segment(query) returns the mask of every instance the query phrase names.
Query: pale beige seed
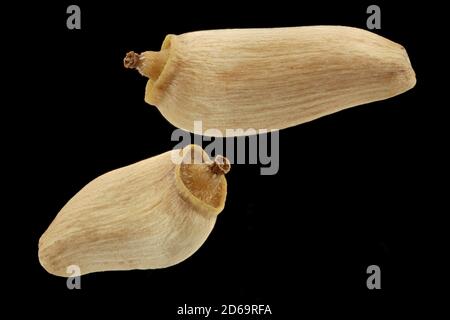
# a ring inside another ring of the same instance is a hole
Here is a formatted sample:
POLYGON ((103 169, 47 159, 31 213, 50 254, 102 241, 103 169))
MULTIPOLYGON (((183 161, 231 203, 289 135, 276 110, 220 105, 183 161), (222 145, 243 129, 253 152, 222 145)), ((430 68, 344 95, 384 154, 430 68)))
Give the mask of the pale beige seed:
POLYGON ((411 89, 417 82, 405 49, 400 45, 371 32, 355 28, 339 26, 311 26, 303 27, 260 29, 235 29, 202 31, 166 36, 160 52, 147 51, 139 55, 133 52, 128 53, 124 61, 126 67, 135 68, 149 79, 146 89, 145 101, 156 106, 166 119, 174 125, 192 132, 195 120, 203 120, 203 130, 218 128, 224 136, 226 128, 280 129, 296 125, 354 106, 389 98, 411 89))
POLYGON ((227 159, 219 156, 213 162, 200 147, 192 145, 182 149, 182 163, 176 164, 171 159, 181 151, 173 150, 137 163, 107 173, 93 180, 74 196, 61 210, 39 241, 39 261, 49 273, 68 277, 67 267, 71 265, 79 266, 82 274, 111 270, 147 269, 162 268, 174 265, 186 259, 199 249, 214 227, 217 215, 224 209, 227 185, 224 175, 231 168, 227 159), (188 163, 193 158, 202 163, 188 163))

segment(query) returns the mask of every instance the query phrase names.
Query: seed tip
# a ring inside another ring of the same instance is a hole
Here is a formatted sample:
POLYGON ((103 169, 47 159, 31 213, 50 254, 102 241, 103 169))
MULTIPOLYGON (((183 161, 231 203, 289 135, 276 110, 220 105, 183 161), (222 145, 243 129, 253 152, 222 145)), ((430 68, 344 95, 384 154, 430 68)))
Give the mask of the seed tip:
POLYGON ((227 174, 230 170, 231 166, 230 162, 226 157, 219 155, 217 155, 214 160, 210 167, 212 172, 216 174, 227 174))
POLYGON ((135 51, 131 51, 127 53, 124 59, 124 64, 125 68, 128 68, 133 69, 137 68, 140 62, 140 55, 134 52, 135 51))

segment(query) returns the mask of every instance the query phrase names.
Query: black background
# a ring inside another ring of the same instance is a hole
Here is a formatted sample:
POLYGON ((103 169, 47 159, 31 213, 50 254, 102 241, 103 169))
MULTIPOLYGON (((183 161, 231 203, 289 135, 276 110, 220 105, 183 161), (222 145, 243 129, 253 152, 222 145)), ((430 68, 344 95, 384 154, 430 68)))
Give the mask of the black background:
POLYGON ((223 304, 270 304, 275 318, 287 318, 280 315, 300 315, 309 308, 318 314, 339 309, 350 311, 362 308, 361 316, 397 304, 401 297, 420 295, 422 285, 430 280, 420 272, 427 249, 422 239, 430 227, 426 218, 438 211, 434 206, 440 195, 432 190, 438 164, 437 153, 444 148, 434 138, 440 134, 438 105, 426 89, 432 77, 430 63, 439 59, 439 44, 430 31, 433 27, 433 14, 440 9, 409 3, 381 3, 382 29, 375 32, 405 46, 418 79, 415 89, 391 99, 353 108, 280 132, 280 169, 276 176, 260 176, 260 165, 234 165, 227 178, 229 187, 226 206, 206 243, 192 257, 176 266, 159 270, 96 273, 82 276, 82 290, 68 290, 64 279, 49 274, 38 264, 38 239, 64 204, 89 181, 106 172, 170 150, 177 143, 169 140, 174 129, 155 108, 143 101, 146 80, 135 72, 123 68, 122 59, 127 51, 158 50, 166 34, 220 28, 272 27, 332 24, 366 28, 366 8, 371 2, 347 3, 274 2, 269 4, 236 2, 181 3, 142 1, 117 3, 78 1, 41 5, 43 17, 38 28, 39 44, 35 49, 41 56, 42 78, 32 80, 40 89, 36 95, 31 130, 36 178, 29 187, 36 198, 29 219, 31 230, 32 299, 45 306, 51 304, 67 305, 71 312, 84 312, 85 305, 108 312, 144 312, 147 319, 167 319, 176 317, 176 307, 184 304, 216 306, 223 304), (66 7, 71 4, 81 5, 82 30, 66 29, 66 7), (369 291, 366 286, 366 267, 372 264, 380 265, 382 289, 369 291), (430 62, 430 47, 437 52, 430 62))

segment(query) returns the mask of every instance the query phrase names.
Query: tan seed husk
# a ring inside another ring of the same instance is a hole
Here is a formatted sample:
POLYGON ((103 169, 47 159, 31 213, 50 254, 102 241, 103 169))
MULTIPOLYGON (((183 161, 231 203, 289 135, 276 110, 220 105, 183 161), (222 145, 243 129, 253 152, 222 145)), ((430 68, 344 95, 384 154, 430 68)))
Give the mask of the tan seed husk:
MULTIPOLYGON (((126 67, 135 68, 148 79, 144 101, 156 106, 166 119, 175 126, 193 132, 195 121, 203 121, 203 130, 214 128, 219 129, 222 135, 226 135, 226 129, 281 129, 297 125, 351 107, 393 97, 414 87, 416 79, 405 49, 400 45, 369 31, 345 26, 310 26, 304 27, 257 29, 234 29, 201 31, 166 36, 159 52, 128 53, 124 62, 126 67)), ((242 131, 228 135, 246 134, 242 131)))
POLYGON ((60 276, 71 276, 66 272, 69 265, 79 265, 82 274, 111 270, 150 269, 164 268, 178 263, 186 259, 198 250, 213 229, 217 215, 224 209, 227 186, 224 175, 230 168, 230 163, 226 158, 219 156, 213 162, 199 146, 191 145, 181 150, 174 150, 107 173, 93 180, 75 195, 61 210, 39 241, 39 260, 43 267, 50 273, 60 276), (173 163, 173 158, 181 153, 183 161, 179 164, 173 163), (189 163, 191 159, 196 159, 198 163, 189 163))

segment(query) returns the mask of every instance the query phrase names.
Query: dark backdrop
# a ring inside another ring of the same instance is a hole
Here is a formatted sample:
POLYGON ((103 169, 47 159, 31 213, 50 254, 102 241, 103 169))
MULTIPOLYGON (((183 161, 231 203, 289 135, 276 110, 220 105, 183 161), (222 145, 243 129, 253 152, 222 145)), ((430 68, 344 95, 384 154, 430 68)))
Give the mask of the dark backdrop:
POLYGON ((337 307, 352 311, 362 307, 361 316, 397 303, 401 297, 419 294, 419 285, 428 280, 414 272, 423 258, 418 255, 427 251, 420 238, 428 225, 425 218, 435 211, 429 196, 434 167, 429 160, 443 147, 431 138, 439 127, 436 106, 425 89, 431 73, 427 53, 434 38, 423 26, 438 9, 411 4, 379 3, 382 13, 382 29, 375 32, 405 46, 419 81, 414 89, 391 99, 353 108, 280 132, 280 170, 276 176, 260 176, 258 165, 234 165, 228 177, 228 200, 210 237, 197 253, 179 265, 161 270, 94 273, 82 276, 82 290, 67 290, 64 279, 49 275, 38 263, 38 239, 64 204, 89 181, 106 172, 170 150, 176 143, 169 140, 174 129, 159 113, 157 109, 144 102, 145 79, 135 72, 123 69, 122 58, 127 51, 158 50, 166 33, 181 33, 204 29, 246 27, 271 27, 334 24, 366 28, 366 8, 371 2, 329 4, 293 1, 249 4, 242 2, 177 3, 166 1, 128 1, 120 3, 77 1, 41 5, 42 20, 37 31, 43 78, 28 80, 40 89, 35 97, 30 128, 36 179, 29 187, 36 198, 29 219, 31 230, 32 301, 41 302, 43 311, 53 304, 66 306, 69 313, 81 312, 88 316, 87 306, 110 312, 144 312, 147 319, 168 319, 176 316, 176 307, 184 304, 216 306, 223 304, 270 304, 276 319, 292 315, 301 316, 308 308, 318 313, 329 311, 335 312, 337 307), (82 12, 82 30, 66 29, 66 7, 71 4, 79 4, 82 12), (372 264, 380 265, 382 290, 369 291, 366 287, 366 267, 372 264))

